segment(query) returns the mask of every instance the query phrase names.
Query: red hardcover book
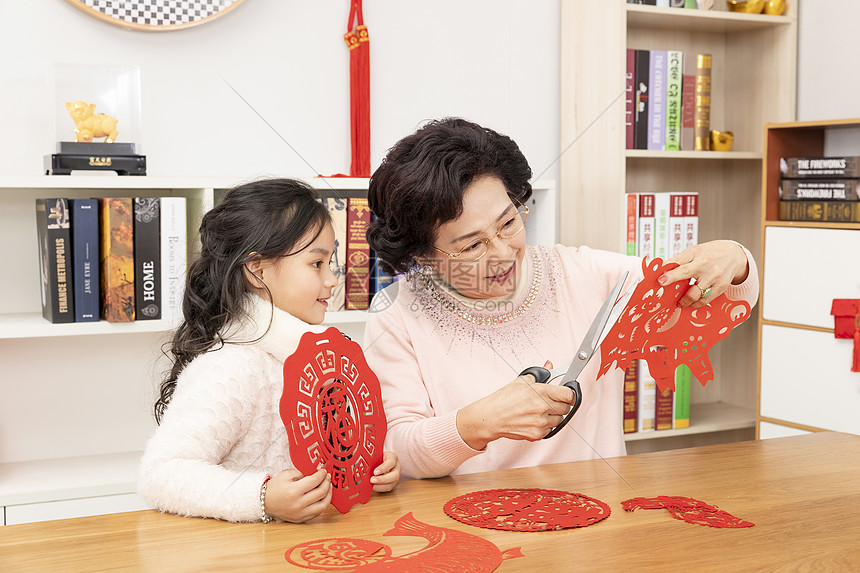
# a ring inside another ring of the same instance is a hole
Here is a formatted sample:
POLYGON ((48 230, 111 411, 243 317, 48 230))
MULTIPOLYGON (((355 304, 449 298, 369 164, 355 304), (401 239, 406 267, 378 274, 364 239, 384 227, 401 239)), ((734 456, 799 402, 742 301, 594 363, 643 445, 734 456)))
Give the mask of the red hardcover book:
POLYGON ((100 240, 101 318, 111 322, 129 322, 135 320, 133 217, 132 198, 103 198, 99 200, 100 240))
POLYGON ((638 254, 639 257, 647 257, 649 260, 654 258, 655 254, 655 193, 639 193, 638 230, 637 236, 638 254))
POLYGON ((638 216, 638 205, 639 199, 637 193, 628 193, 626 197, 626 255, 637 256, 637 238, 638 216))
POLYGON ((672 389, 668 388, 662 392, 658 389, 656 393, 655 416, 655 424, 656 430, 665 430, 673 428, 674 414, 674 399, 672 389))
POLYGON ((685 194, 679 193, 671 193, 670 198, 669 227, 669 239, 668 256, 672 257, 678 254, 684 250, 684 235, 686 220, 685 194))
POLYGON ((685 249, 698 244, 698 192, 690 192, 684 195, 685 203, 685 218, 684 247, 685 249))
POLYGON ((366 198, 348 198, 347 215, 346 285, 345 302, 346 310, 363 310, 368 308, 369 296, 370 256, 370 249, 366 239, 366 233, 371 217, 371 212, 366 198))
POLYGON ((637 432, 638 407, 638 360, 632 360, 625 371, 624 382, 623 405, 623 428, 624 434, 637 432))

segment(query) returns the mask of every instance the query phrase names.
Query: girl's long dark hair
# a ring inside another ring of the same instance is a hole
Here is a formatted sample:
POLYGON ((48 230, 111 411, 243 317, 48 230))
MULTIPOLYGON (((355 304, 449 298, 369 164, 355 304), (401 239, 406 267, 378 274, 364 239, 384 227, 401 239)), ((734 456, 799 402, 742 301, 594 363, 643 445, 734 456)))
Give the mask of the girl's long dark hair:
POLYGON ((289 179, 265 179, 238 186, 227 192, 219 204, 203 216, 199 231, 201 246, 200 256, 188 266, 182 305, 184 320, 174 334, 167 353, 174 364, 160 386, 160 395, 154 406, 155 419, 159 424, 175 389, 178 375, 194 358, 211 349, 232 342, 221 337, 224 327, 243 313, 243 299, 250 288, 244 274, 244 265, 251 260, 277 258, 294 252, 303 238, 310 233, 315 237, 330 219, 327 208, 320 202, 314 189, 302 182, 289 179))

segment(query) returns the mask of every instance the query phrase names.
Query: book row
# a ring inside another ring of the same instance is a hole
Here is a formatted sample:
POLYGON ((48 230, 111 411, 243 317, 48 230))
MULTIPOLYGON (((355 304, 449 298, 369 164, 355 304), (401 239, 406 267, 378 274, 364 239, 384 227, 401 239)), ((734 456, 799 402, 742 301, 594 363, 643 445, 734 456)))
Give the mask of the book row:
POLYGON ((668 389, 663 392, 658 391, 654 378, 649 373, 647 361, 639 359, 631 362, 630 366, 625 370, 623 404, 623 416, 624 434, 650 431, 688 428, 690 424, 690 396, 692 373, 686 365, 679 366, 675 372, 675 391, 668 389))
POLYGON ((660 7, 686 8, 689 9, 708 9, 707 7, 708 3, 703 0, 627 0, 627 4, 633 4, 650 5, 660 7))
POLYGON ((685 52, 674 50, 647 50, 629 48, 626 54, 626 105, 625 112, 626 148, 659 151, 677 151, 710 150, 710 138, 711 55, 685 52))
POLYGON ((667 259, 698 243, 698 192, 656 192, 654 193, 626 193, 626 254, 634 256, 667 259))
POLYGON ((42 311, 42 316, 53 323, 92 322, 102 319, 112 322, 143 320, 172 319, 181 315, 181 304, 187 255, 186 200, 182 197, 141 197, 86 199, 50 198, 36 200, 42 311))
POLYGON ((860 222, 860 157, 785 157, 780 159, 779 206, 778 216, 780 220, 826 222, 860 222))
POLYGON ((366 198, 336 197, 327 197, 321 199, 328 209, 331 216, 335 233, 335 251, 332 263, 332 269, 339 280, 329 302, 329 311, 356 310, 366 310, 374 294, 398 278, 384 271, 379 263, 375 253, 369 246, 366 239, 367 228, 373 217, 366 198))

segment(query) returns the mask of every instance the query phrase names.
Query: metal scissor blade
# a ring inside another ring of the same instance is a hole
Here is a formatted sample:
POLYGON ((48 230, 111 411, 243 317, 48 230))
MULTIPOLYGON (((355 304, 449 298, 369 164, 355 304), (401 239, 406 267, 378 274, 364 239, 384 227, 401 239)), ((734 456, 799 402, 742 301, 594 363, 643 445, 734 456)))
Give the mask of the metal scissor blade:
POLYGON ((633 283, 628 290, 615 304, 612 309, 606 325, 598 340, 597 347, 599 347, 626 308, 636 288, 641 280, 640 280, 633 283))
POLYGON ((562 379, 561 384, 576 380, 604 338, 604 331, 608 332, 609 328, 606 328, 613 310, 616 306, 616 301, 630 271, 623 274, 605 300, 572 360, 569 368, 562 379))

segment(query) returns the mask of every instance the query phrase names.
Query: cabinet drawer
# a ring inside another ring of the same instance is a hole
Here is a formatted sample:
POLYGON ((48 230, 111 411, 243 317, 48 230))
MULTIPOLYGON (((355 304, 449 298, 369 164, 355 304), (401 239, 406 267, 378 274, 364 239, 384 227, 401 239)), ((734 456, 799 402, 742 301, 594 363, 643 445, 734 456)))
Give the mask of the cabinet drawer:
POLYGON ((35 522, 132 511, 148 509, 148 506, 142 497, 134 493, 79 499, 73 499, 39 503, 6 506, 5 510, 6 518, 6 525, 12 525, 35 522))
POLYGON ((829 315, 833 298, 860 298, 860 265, 857 260, 860 249, 860 231, 847 229, 830 229, 775 227, 766 227, 765 238, 764 271, 762 281, 762 315, 764 319, 833 329, 833 318, 829 315))
POLYGON ((835 339, 832 333, 769 325, 764 325, 762 329, 761 352, 761 392, 760 415, 766 417, 818 428, 860 434, 860 373, 850 372, 853 347, 853 339, 835 339))

